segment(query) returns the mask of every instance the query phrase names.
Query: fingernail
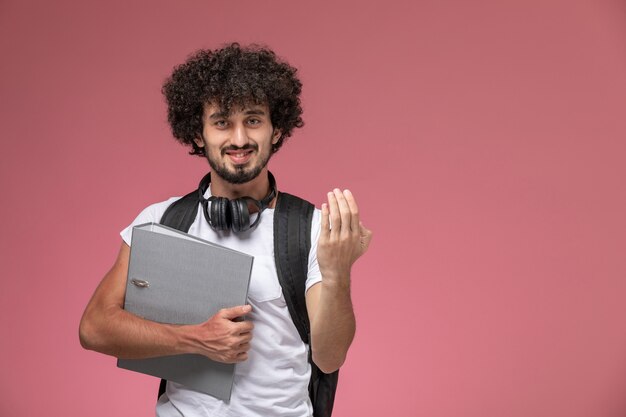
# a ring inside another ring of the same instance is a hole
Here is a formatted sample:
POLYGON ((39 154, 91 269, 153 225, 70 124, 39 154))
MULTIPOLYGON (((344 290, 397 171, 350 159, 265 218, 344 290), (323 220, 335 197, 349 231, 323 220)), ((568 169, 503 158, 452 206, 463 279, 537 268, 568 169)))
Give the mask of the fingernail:
POLYGON ((246 305, 242 307, 244 308, 242 309, 244 313, 246 313, 250 311, 251 311, 251 307, 250 305, 246 305))
POLYGON ((344 194, 347 195, 351 195, 351 191, 347 189, 345 191, 344 189, 344 194))

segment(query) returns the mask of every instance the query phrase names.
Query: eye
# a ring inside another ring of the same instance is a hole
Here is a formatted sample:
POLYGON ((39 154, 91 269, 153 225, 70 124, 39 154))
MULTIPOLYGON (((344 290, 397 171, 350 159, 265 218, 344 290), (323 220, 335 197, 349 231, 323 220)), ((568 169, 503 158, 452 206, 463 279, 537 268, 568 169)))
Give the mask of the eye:
POLYGON ((248 121, 247 121, 249 125, 257 125, 261 123, 261 120, 260 120, 256 118, 250 118, 252 119, 248 119, 248 121))
POLYGON ((217 120, 212 124, 215 126, 219 128, 223 128, 227 126, 227 122, 224 120, 217 120))

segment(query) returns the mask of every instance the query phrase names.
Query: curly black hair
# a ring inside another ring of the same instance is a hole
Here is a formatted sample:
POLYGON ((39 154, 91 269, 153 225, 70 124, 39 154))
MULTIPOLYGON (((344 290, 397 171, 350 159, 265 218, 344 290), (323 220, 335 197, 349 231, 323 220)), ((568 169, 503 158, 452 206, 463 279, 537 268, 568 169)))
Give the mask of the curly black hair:
POLYGON ((204 148, 198 147, 193 140, 202 136, 204 108, 207 103, 215 104, 227 115, 235 107, 251 104, 268 104, 272 126, 281 131, 281 136, 271 151, 277 152, 287 137, 291 136, 293 129, 304 126, 300 97, 302 84, 296 75, 297 69, 277 57, 273 51, 257 45, 241 46, 237 43, 231 43, 218 50, 200 50, 191 55, 186 62, 174 68, 173 72, 161 88, 168 106, 168 120, 174 137, 181 143, 193 146, 189 154, 204 156, 204 148))

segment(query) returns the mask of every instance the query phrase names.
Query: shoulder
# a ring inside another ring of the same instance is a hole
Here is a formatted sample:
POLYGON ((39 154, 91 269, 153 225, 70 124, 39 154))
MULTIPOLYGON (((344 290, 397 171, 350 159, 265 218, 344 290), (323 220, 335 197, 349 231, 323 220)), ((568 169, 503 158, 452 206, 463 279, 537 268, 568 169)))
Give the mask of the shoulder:
POLYGON ((142 218, 146 220, 145 222, 158 222, 164 213, 170 205, 177 201, 183 197, 178 196, 176 197, 170 197, 169 199, 159 202, 151 204, 142 210, 137 218, 142 218))
POLYGON ((283 191, 281 190, 278 194, 279 196, 286 197, 294 199, 301 200, 307 202, 311 203, 310 202, 304 198, 289 192, 283 191))
POLYGON ((303 198, 293 194, 281 191, 279 195, 279 204, 277 204, 276 209, 285 216, 290 210, 296 209, 302 216, 304 213, 311 214, 310 209, 312 210, 312 217, 311 221, 312 225, 312 231, 319 227, 321 216, 321 210, 315 207, 315 205, 309 201, 303 198))
POLYGON ((152 204, 143 209, 127 227, 119 233, 126 244, 130 245, 132 234, 132 228, 137 225, 154 222, 154 223, 158 223, 166 209, 173 203, 182 197, 172 197, 166 200, 152 204))

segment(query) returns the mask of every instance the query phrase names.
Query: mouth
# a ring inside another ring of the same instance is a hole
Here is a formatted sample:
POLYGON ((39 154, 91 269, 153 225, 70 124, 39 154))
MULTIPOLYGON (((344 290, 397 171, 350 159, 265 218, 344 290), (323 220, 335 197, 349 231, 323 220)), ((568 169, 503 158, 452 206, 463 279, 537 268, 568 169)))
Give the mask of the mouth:
POLYGON ((225 153, 234 165, 242 165, 247 163, 252 157, 254 150, 252 149, 239 149, 235 150, 226 150, 225 153))

